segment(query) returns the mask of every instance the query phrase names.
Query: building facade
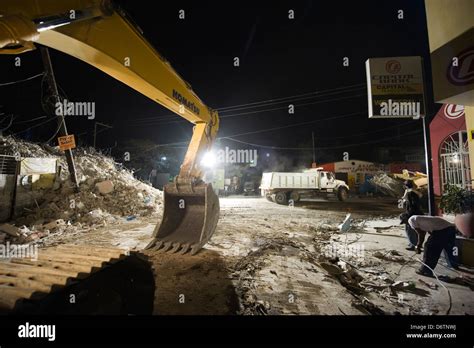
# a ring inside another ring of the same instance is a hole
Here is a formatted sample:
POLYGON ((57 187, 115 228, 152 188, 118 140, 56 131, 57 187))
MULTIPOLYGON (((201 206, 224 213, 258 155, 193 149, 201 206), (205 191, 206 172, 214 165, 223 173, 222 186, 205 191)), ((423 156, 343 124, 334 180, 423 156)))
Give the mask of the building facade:
POLYGON ((440 197, 448 184, 456 185, 470 189, 471 187, 471 172, 469 150, 469 137, 466 128, 465 111, 464 106, 444 103, 430 124, 431 152, 432 157, 433 179, 434 194, 440 197))

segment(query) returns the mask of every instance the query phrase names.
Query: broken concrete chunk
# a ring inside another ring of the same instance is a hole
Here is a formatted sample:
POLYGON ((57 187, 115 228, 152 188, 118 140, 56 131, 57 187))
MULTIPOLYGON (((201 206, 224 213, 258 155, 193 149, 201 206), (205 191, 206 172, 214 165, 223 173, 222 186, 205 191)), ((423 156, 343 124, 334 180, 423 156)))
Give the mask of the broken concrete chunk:
POLYGON ((418 278, 419 282, 428 287, 431 289, 436 290, 438 289, 438 285, 434 283, 422 281, 424 280, 420 279, 419 279, 418 278))
POLYGON ((61 226, 65 225, 65 221, 62 219, 58 219, 54 221, 52 221, 42 226, 46 229, 51 230, 60 226, 61 226))
POLYGON ((33 241, 41 238, 40 234, 38 233, 33 233, 28 236, 27 241, 33 241))
POLYGON ((96 189, 102 194, 108 194, 114 191, 114 185, 112 181, 111 180, 107 180, 105 181, 99 182, 95 184, 96 189))
POLYGON ((0 225, 0 231, 10 235, 11 236, 16 237, 20 236, 20 230, 16 226, 6 223, 0 225))
POLYGON ((338 231, 339 229, 335 226, 333 226, 329 224, 323 224, 319 227, 323 230, 328 231, 338 231))

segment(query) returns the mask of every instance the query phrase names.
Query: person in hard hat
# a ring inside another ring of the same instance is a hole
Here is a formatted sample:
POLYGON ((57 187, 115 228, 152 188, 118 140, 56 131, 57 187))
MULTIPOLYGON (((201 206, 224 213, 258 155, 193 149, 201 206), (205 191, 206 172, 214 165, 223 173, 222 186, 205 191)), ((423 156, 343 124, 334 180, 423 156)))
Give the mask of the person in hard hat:
POLYGON ((423 260, 424 264, 416 273, 424 276, 433 277, 433 271, 437 264, 442 251, 444 251, 448 265, 452 268, 457 269, 458 265, 456 258, 456 248, 455 244, 457 231, 455 225, 444 219, 438 216, 431 216, 415 215, 409 218, 408 223, 412 229, 416 231, 418 235, 418 243, 416 248, 419 253, 427 232, 429 233, 429 237, 424 246, 423 260))
POLYGON ((421 193, 413 189, 413 183, 410 179, 404 182, 405 193, 401 199, 402 204, 405 208, 405 213, 400 214, 401 224, 405 224, 405 231, 408 242, 407 250, 414 251, 418 243, 418 234, 412 229, 408 223, 409 218, 414 215, 423 215, 421 208, 421 193))

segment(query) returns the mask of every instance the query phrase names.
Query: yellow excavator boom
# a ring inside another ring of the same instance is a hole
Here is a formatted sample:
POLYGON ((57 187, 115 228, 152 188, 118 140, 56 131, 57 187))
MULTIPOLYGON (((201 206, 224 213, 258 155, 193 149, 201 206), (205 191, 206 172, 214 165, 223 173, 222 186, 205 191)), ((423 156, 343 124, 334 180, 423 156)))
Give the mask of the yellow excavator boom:
POLYGON ((218 113, 205 105, 193 91, 191 87, 152 46, 144 37, 141 31, 127 16, 124 12, 108 0, 2 0, 0 10, 0 54, 18 54, 34 49, 36 43, 55 49, 77 58, 101 70, 194 124, 193 134, 178 176, 164 190, 164 211, 162 223, 156 226, 153 241, 147 246, 161 251, 188 252, 195 253, 207 242, 215 230, 219 213, 219 202, 210 184, 206 184, 202 181, 201 158, 211 147, 216 136, 219 124, 218 113))

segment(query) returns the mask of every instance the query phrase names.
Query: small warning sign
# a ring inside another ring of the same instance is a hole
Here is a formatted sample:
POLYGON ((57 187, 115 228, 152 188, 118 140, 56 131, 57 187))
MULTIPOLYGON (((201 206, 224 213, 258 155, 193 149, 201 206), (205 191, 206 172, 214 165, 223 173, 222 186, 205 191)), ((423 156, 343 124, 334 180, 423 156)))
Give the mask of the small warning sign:
POLYGON ((58 138, 58 142, 60 149, 64 151, 70 149, 72 149, 76 147, 74 135, 65 135, 67 136, 62 136, 58 138))

